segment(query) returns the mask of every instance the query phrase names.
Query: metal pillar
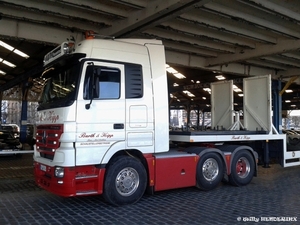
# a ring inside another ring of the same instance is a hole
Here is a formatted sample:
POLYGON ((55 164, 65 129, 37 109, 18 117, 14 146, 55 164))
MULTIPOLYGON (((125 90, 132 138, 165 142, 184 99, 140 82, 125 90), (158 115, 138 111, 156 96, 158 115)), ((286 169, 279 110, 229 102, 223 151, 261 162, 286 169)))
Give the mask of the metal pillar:
POLYGON ((270 168, 269 163, 270 159, 269 161, 269 140, 266 140, 264 147, 264 166, 262 167, 266 168, 270 168))
POLYGON ((189 105, 188 104, 186 109, 187 115, 187 119, 186 124, 187 122, 186 127, 188 130, 190 125, 191 121, 190 123, 190 117, 191 111, 190 102, 189 105))
POLYGON ((2 106, 3 101, 2 103, 3 97, 3 91, 1 91, 0 94, 0 107, 1 105, 0 114, 0 123, 1 125, 3 120, 2 116, 2 112, 3 108, 2 109, 3 104, 2 106))
POLYGON ((197 113, 197 123, 196 121, 197 126, 197 130, 199 130, 200 126, 199 124, 200 122, 200 111, 198 106, 196 111, 197 113))
POLYGON ((27 113, 28 103, 27 99, 28 91, 28 84, 27 82, 22 85, 22 100, 21 113, 20 130, 20 141, 21 143, 25 143, 27 140, 26 141, 27 131, 27 113))
POLYGON ((273 109, 273 124, 276 129, 279 133, 282 133, 282 98, 280 94, 282 81, 277 80, 273 80, 272 83, 272 91, 273 109))

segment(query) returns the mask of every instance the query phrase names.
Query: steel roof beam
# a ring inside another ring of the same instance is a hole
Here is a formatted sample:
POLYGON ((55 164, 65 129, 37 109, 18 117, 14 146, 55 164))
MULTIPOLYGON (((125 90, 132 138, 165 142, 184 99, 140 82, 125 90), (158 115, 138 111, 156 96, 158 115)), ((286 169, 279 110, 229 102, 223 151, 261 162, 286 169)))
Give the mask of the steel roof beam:
POLYGON ((248 64, 256 66, 258 66, 270 68, 278 70, 288 70, 288 67, 287 66, 279 65, 275 63, 268 62, 263 60, 246 60, 245 63, 248 64))
POLYGON ((246 24, 242 24, 239 22, 226 17, 210 13, 200 8, 200 9, 191 10, 187 13, 180 15, 180 18, 196 22, 205 26, 217 29, 223 32, 227 32, 255 40, 257 40, 263 43, 277 43, 277 39, 269 34, 270 33, 252 25, 246 24))
POLYGON ((300 69, 296 68, 291 68, 285 71, 278 71, 278 73, 273 77, 277 79, 285 78, 289 78, 295 76, 299 76, 300 78, 300 69))
MULTIPOLYGON (((261 8, 261 7, 270 11, 270 13, 274 13, 274 12, 297 21, 300 21, 300 16, 299 12, 295 11, 291 9, 285 7, 289 5, 284 3, 286 2, 285 1, 279 0, 265 1, 267 0, 238 0, 241 2, 245 4, 251 4, 251 6, 256 5, 256 6, 261 8)), ((295 1, 294 4, 299 5, 299 2, 295 1)))
MULTIPOLYGON (((188 43, 181 41, 171 41, 164 39, 162 39, 164 47, 165 46, 166 49, 182 52, 186 53, 190 53, 207 57, 217 57, 217 53, 206 49, 199 48, 199 46, 188 43)), ((135 38, 150 38, 153 36, 149 35, 151 36, 144 34, 134 35, 135 38)))
POLYGON ((103 23, 102 25, 99 21, 97 26, 95 26, 97 23, 94 24, 83 21, 82 20, 74 21, 74 23, 70 23, 70 19, 64 18, 60 16, 58 17, 48 13, 44 13, 42 17, 40 13, 35 13, 25 10, 20 15, 20 10, 6 6, 1 6, 1 10, 5 10, 5 14, 3 14, 4 19, 7 18, 14 19, 15 21, 19 20, 21 24, 22 23, 30 23, 39 25, 40 24, 46 27, 49 27, 49 29, 55 29, 56 26, 59 30, 61 28, 67 30, 79 31, 83 32, 87 30, 91 30, 98 31, 94 28, 100 27, 98 29, 104 26, 107 26, 103 23))
MULTIPOLYGON (((38 13, 40 17, 40 19, 46 15, 51 15, 60 18, 69 22, 69 27, 73 27, 68 19, 76 18, 80 19, 85 20, 85 24, 88 21, 92 21, 97 24, 98 23, 104 23, 111 26, 111 20, 103 17, 99 17, 99 13, 105 13, 105 11, 99 11, 94 8, 90 10, 92 11, 80 10, 74 6, 73 9, 69 7, 60 7, 55 4, 48 3, 44 1, 32 1, 14 0, 12 4, 9 1, 1 0, 2 5, 1 6, 1 11, 4 6, 17 9, 19 13, 19 17, 25 19, 22 13, 28 12, 33 14, 38 13)), ((4 16, 6 13, 6 11, 3 11, 4 16)), ((77 23, 74 20, 73 23, 77 23)), ((57 2, 59 3, 62 1, 57 2)))
POLYGON ((269 74, 274 75, 276 75, 276 70, 267 68, 262 68, 257 66, 249 65, 245 65, 237 63, 233 63, 225 65, 222 65, 210 67, 206 67, 206 59, 207 58, 194 55, 181 53, 177 52, 171 51, 167 49, 166 52, 166 62, 172 64, 191 67, 194 68, 204 69, 205 70, 216 71, 224 73, 228 73, 234 75, 257 76, 269 74))
POLYGON ((237 18, 243 21, 246 21, 257 26, 265 28, 269 30, 272 30, 285 35, 298 38, 300 37, 300 33, 296 30, 294 25, 288 21, 283 19, 279 17, 253 7, 245 6, 244 4, 240 4, 235 1, 228 0, 224 1, 220 0, 217 2, 211 2, 204 7, 222 14, 227 15, 230 17, 237 19, 237 18))
POLYGON ((230 63, 235 62, 262 57, 270 55, 279 54, 291 51, 295 51, 299 49, 300 47, 300 40, 279 40, 277 44, 276 45, 272 45, 268 44, 257 46, 258 47, 254 50, 250 50, 246 49, 242 51, 235 54, 223 54, 214 59, 207 59, 206 66, 224 65, 230 63))
POLYGON ((192 53, 203 56, 210 57, 217 57, 217 53, 215 53, 211 51, 203 49, 198 48, 196 45, 185 44, 181 43, 175 43, 172 41, 163 41, 163 43, 167 50, 168 49, 172 49, 175 51, 181 51, 187 53, 192 53))
POLYGON ((7 19, 2 19, 0 22, 1 26, 0 27, 0 34, 6 36, 13 37, 41 42, 61 44, 62 40, 66 40, 67 37, 73 36, 77 40, 81 40, 83 35, 82 32, 73 32, 63 29, 46 26, 42 24, 34 24, 15 20, 7 19), (9 29, 6 28, 9 27, 9 29))
POLYGON ((205 49, 210 49, 217 52, 227 52, 234 53, 236 49, 232 46, 221 44, 217 42, 205 41, 197 38, 190 35, 184 35, 184 34, 172 31, 169 31, 165 29, 155 28, 151 29, 148 29, 142 33, 146 34, 169 40, 180 41, 181 41, 197 45, 204 48, 205 49))
POLYGON ((289 53, 285 53, 281 54, 281 55, 291 58, 298 60, 300 60, 300 55, 298 50, 297 52, 289 53))
POLYGON ((226 33, 222 33, 218 30, 205 27, 202 25, 189 22, 185 22, 178 20, 174 20, 172 21, 168 21, 161 24, 162 26, 169 27, 176 30, 186 33, 210 39, 215 39, 218 41, 224 42, 229 44, 242 46, 255 49, 255 45, 254 41, 250 41, 245 38, 232 34, 226 33))
POLYGON ((109 1, 115 2, 119 4, 120 4, 131 7, 137 9, 141 9, 146 7, 147 6, 147 2, 145 2, 138 0, 111 0, 109 1))
MULTIPOLYGON (((128 16, 128 12, 122 10, 115 7, 109 6, 101 3, 101 1, 92 1, 72 0, 58 0, 60 1, 54 0, 50 0, 50 1, 64 5, 68 5, 73 7, 77 10, 73 12, 77 14, 78 17, 78 13, 77 9, 82 9, 87 10, 90 12, 94 12, 110 16, 116 16, 121 18, 125 18, 128 16)), ((61 13, 65 14, 64 10, 65 10, 66 7, 59 7, 60 9, 58 10, 62 11, 61 13)), ((88 13, 85 13, 90 19, 94 16, 88 13)), ((99 19, 103 19, 98 16, 95 18, 99 19)), ((82 16, 80 12, 80 17, 82 16)))
POLYGON ((148 1, 147 8, 132 13, 129 17, 123 20, 114 22, 110 28, 103 29, 101 33, 105 35, 110 35, 118 37, 125 37, 145 30, 145 29, 153 27, 171 18, 174 18, 183 13, 195 7, 195 5, 200 6, 212 0, 174 0, 164 1, 156 0, 154 1, 148 1))
POLYGON ((286 65, 290 67, 292 66, 293 67, 299 67, 300 69, 300 63, 296 60, 290 60, 287 58, 282 57, 278 56, 273 56, 275 55, 271 56, 261 57, 261 59, 266 60, 270 62, 278 63, 284 65, 286 65))

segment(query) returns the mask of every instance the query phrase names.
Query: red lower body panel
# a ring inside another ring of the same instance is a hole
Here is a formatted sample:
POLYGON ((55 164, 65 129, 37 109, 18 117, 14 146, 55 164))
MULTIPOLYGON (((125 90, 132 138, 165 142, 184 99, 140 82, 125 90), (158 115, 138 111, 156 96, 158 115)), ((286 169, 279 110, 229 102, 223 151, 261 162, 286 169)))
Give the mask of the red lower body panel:
POLYGON ((199 157, 198 155, 181 155, 183 156, 167 157, 157 157, 155 164, 155 191, 159 191, 164 190, 178 188, 194 186, 196 185, 196 168, 199 157))
POLYGON ((83 195, 102 194, 103 190, 103 184, 105 169, 100 169, 93 166, 64 167, 64 178, 58 178, 54 176, 54 167, 51 167, 35 162, 35 166, 34 170, 35 176, 35 181, 38 186, 44 189, 57 195, 66 197, 83 195))

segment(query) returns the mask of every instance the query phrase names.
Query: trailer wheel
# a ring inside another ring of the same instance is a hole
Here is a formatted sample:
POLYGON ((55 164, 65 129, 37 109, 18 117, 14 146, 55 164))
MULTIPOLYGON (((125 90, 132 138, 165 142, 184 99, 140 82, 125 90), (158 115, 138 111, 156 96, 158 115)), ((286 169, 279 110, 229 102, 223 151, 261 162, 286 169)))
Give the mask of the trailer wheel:
POLYGON ((127 156, 121 156, 116 159, 108 168, 106 174, 104 184, 104 189, 103 196, 106 201, 113 205, 118 206, 128 204, 132 204, 138 201, 143 195, 145 191, 147 183, 147 174, 145 169, 142 163, 138 160, 134 158, 127 156))
POLYGON ((219 154, 215 153, 207 153, 202 156, 201 156, 197 166, 197 187, 204 191, 215 189, 221 181, 223 177, 224 173, 224 168, 222 160, 219 154))
POLYGON ((251 182, 252 179, 254 175, 255 165, 253 157, 249 151, 238 151, 234 156, 231 165, 231 173, 229 176, 229 180, 232 185, 237 186, 241 186, 246 185, 251 182))

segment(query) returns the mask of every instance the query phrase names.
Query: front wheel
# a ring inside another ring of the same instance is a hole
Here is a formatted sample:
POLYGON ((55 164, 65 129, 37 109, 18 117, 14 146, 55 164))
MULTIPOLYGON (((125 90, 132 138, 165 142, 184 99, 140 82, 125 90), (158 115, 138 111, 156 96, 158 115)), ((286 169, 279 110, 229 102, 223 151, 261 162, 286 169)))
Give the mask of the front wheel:
POLYGON ((203 190, 208 191, 206 190, 211 190, 218 186, 218 185, 221 181, 224 175, 224 167, 223 162, 219 154, 215 153, 207 153, 202 156, 201 156, 197 166, 197 187, 203 190))
POLYGON ((138 160, 134 158, 127 156, 121 156, 116 159, 108 168, 106 174, 104 184, 104 191, 103 196, 106 201, 113 205, 118 206, 128 204, 132 204, 138 201, 143 195, 145 191, 147 183, 147 174, 145 169, 142 163, 138 160))
POLYGON ((232 185, 237 186, 242 186, 246 185, 251 182, 252 178, 253 178, 255 170, 255 166, 254 159, 251 153, 250 152, 245 150, 246 151, 240 151, 235 154, 232 161, 231 166, 231 173, 229 177, 229 180, 232 185))

